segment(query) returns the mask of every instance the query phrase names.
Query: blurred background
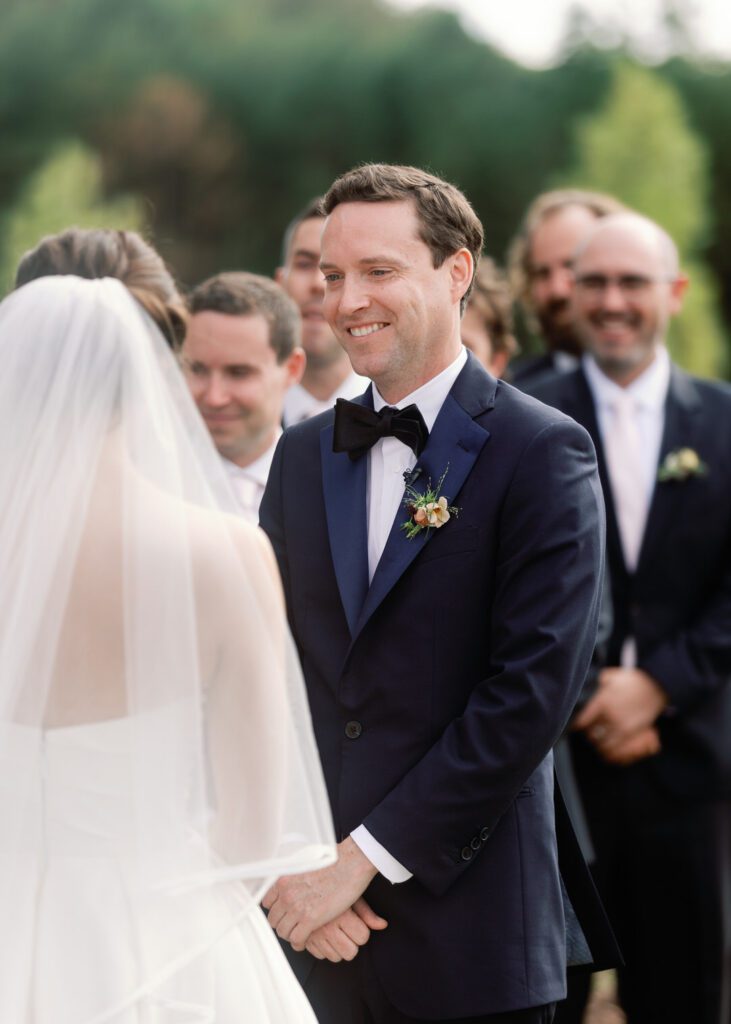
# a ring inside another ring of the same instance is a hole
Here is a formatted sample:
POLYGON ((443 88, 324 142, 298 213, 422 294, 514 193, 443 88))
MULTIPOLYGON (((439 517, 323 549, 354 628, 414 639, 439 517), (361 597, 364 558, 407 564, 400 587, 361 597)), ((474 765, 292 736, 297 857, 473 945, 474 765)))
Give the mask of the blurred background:
POLYGON ((680 364, 703 376, 729 376, 731 367, 731 49, 720 0, 634 0, 633 5, 599 0, 447 0, 440 6, 413 0, 20 0, 3 0, 0 45, 0 290, 9 289, 17 259, 45 233, 76 225, 138 228, 151 238, 185 286, 224 268, 271 273, 278 263, 283 228, 298 208, 354 163, 370 160, 418 164, 452 180, 466 192, 486 226, 486 250, 500 262, 530 198, 546 188, 568 185, 607 191, 662 223, 678 242, 692 284, 685 312, 674 326, 671 345, 680 364))

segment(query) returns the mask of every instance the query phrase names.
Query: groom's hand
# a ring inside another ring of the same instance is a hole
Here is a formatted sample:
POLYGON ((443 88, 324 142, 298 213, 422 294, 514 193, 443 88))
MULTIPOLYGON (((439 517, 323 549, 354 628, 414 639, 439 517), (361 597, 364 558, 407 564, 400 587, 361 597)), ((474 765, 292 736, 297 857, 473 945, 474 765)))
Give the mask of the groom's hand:
POLYGON ((321 870, 280 878, 264 897, 262 904, 269 911, 268 920, 279 936, 296 947, 303 948, 314 931, 338 917, 354 905, 378 872, 352 838, 348 837, 337 846, 338 858, 335 864, 321 870))
MULTIPOLYGON (((369 939, 372 930, 381 930, 387 927, 387 921, 375 913, 361 896, 350 910, 312 932, 304 947, 318 959, 326 959, 332 962, 355 959, 360 947, 366 944, 369 939)), ((301 951, 302 947, 293 944, 294 950, 301 951)))

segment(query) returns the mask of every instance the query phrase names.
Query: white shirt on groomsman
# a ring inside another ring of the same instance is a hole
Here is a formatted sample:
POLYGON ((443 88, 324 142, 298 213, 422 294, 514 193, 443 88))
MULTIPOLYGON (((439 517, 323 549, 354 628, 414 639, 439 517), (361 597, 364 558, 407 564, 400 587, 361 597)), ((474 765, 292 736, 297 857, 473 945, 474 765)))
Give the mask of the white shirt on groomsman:
POLYGON ((334 406, 337 399, 342 398, 350 400, 362 394, 370 384, 370 380, 351 372, 328 398, 324 400, 318 399, 313 395, 300 383, 291 387, 285 396, 284 403, 284 426, 288 427, 326 411, 334 406))
POLYGON ((264 454, 247 466, 240 466, 223 457, 222 461, 236 498, 238 508, 242 517, 254 525, 258 524, 259 518, 259 509, 268 478, 277 443, 281 434, 280 430, 276 433, 274 441, 264 454))
MULTIPOLYGON (((626 387, 619 386, 604 373, 590 354, 583 355, 583 367, 594 402, 599 430, 605 457, 620 538, 627 569, 632 573, 636 568, 657 476, 660 451, 665 421, 665 405, 670 379, 670 359, 665 347, 657 344, 653 361, 626 387)), ((638 661, 634 637, 628 637, 623 644, 619 660, 623 668, 635 668, 638 661)))

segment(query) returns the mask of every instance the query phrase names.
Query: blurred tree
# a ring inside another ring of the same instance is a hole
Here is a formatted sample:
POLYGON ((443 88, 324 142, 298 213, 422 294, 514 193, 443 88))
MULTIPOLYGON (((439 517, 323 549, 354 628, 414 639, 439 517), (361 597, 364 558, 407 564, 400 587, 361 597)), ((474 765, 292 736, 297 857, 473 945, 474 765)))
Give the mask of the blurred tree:
POLYGON ((21 256, 44 236, 70 226, 87 227, 107 227, 143 231, 145 224, 143 205, 136 197, 124 196, 108 199, 103 197, 101 163, 98 156, 77 141, 70 141, 60 147, 29 180, 13 210, 4 220, 0 253, 0 286, 3 294, 12 288, 17 264, 21 256))
POLYGON ((295 209, 347 167, 363 159, 423 163, 464 187, 487 225, 489 251, 502 253, 524 204, 570 148, 572 117, 593 108, 606 84, 605 61, 584 53, 567 68, 541 73, 527 71, 465 33, 454 14, 430 10, 400 13, 375 0, 208 0, 132 0, 111 7, 107 0, 27 0, 7 12, 0 41, 0 128, 7 143, 0 158, 0 205, 10 206, 25 178, 58 140, 73 133, 103 153, 105 178, 111 186, 139 191, 149 199, 158 244, 189 281, 226 265, 270 271, 276 262, 282 230, 295 209))
POLYGON ((594 116, 580 120, 577 127, 578 156, 573 169, 559 177, 557 184, 591 188, 614 194, 630 206, 661 224, 677 243, 685 270, 692 282, 683 314, 673 322, 668 343, 677 362, 695 373, 715 377, 725 369, 727 349, 718 306, 716 283, 701 256, 710 221, 708 157, 704 143, 691 129, 680 97, 672 85, 647 68, 621 61, 616 66, 614 81, 604 108, 594 116))
MULTIPOLYGON (((146 214, 161 252, 190 284, 221 268, 243 267, 269 273, 277 261, 283 227, 297 209, 347 167, 367 159, 426 165, 464 188, 485 224, 488 252, 501 256, 528 202, 563 168, 578 165, 582 135, 573 126, 606 103, 616 57, 605 48, 620 45, 621 35, 606 32, 595 18, 570 18, 560 64, 545 71, 528 71, 464 31, 454 13, 424 8, 404 13, 378 0, 126 0, 122 5, 96 0, 6 0, 0 46, 0 221, 15 205, 33 173, 71 136, 101 154, 102 192, 131 192, 146 199, 146 214)), ((656 73, 676 84, 713 156, 713 208, 707 223, 708 254, 723 277, 729 322, 731 316, 731 134, 727 130, 731 74, 710 76, 704 68, 679 59, 656 73)), ((649 121, 638 100, 624 105, 634 122, 617 137, 632 140, 649 121)), ((693 236, 692 255, 700 255, 701 238, 693 236)), ((666 0, 674 12, 687 0, 666 0)), ((635 172, 650 170, 646 160, 635 172)))
POLYGON ((731 324, 731 190, 728 185, 731 180, 731 134, 728 130, 729 109, 731 104, 731 67, 724 65, 673 60, 661 69, 664 77, 675 85, 683 97, 693 127, 704 139, 711 157, 711 198, 713 217, 708 234, 706 254, 719 280, 726 324, 731 324))

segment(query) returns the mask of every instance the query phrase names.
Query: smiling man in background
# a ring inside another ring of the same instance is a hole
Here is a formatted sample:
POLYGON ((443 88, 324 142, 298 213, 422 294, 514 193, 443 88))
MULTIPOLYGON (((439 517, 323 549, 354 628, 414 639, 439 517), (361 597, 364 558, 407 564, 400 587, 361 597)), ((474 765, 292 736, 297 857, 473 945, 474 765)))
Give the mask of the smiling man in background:
MULTIPOLYGON (((731 389, 725 384, 691 378, 670 362, 665 343, 669 320, 680 312, 686 287, 673 241, 657 224, 627 211, 595 221, 574 254, 574 325, 586 349, 580 368, 534 389, 535 396, 567 413, 588 429, 596 444, 607 512, 607 546, 614 615, 607 665, 599 674, 598 690, 576 718, 573 745, 576 772, 596 853, 595 875, 627 963, 619 972, 621 1002, 632 1024, 723 1024, 728 1018, 731 953, 731 921, 724 893, 731 893, 731 533, 731 389)), ((560 1021, 579 1023, 582 1009, 569 1016, 560 1008, 560 1021)))
POLYGON ((287 392, 284 407, 284 425, 289 426, 331 408, 338 398, 352 398, 364 391, 369 382, 355 373, 348 357, 323 315, 324 279, 320 266, 321 236, 325 221, 321 198, 315 198, 295 217, 286 230, 283 245, 282 266, 277 269, 275 278, 297 305, 302 319, 302 345, 307 357, 303 378, 287 392))
POLYGON ((281 433, 282 411, 286 393, 302 376, 305 360, 300 344, 300 322, 297 308, 280 287, 266 277, 240 272, 221 273, 201 284, 189 295, 190 319, 181 355, 186 380, 229 476, 242 515, 250 522, 258 523, 258 512, 276 445, 281 433))
POLYGON ((522 390, 528 391, 559 373, 574 369, 581 353, 581 342, 574 328, 571 300, 573 282, 572 267, 574 253, 580 241, 596 220, 622 209, 622 204, 611 196, 577 189, 565 189, 543 193, 536 197, 527 209, 520 229, 511 246, 509 257, 510 277, 515 297, 520 303, 529 326, 543 346, 544 352, 538 355, 527 355, 513 363, 511 381, 522 390))

